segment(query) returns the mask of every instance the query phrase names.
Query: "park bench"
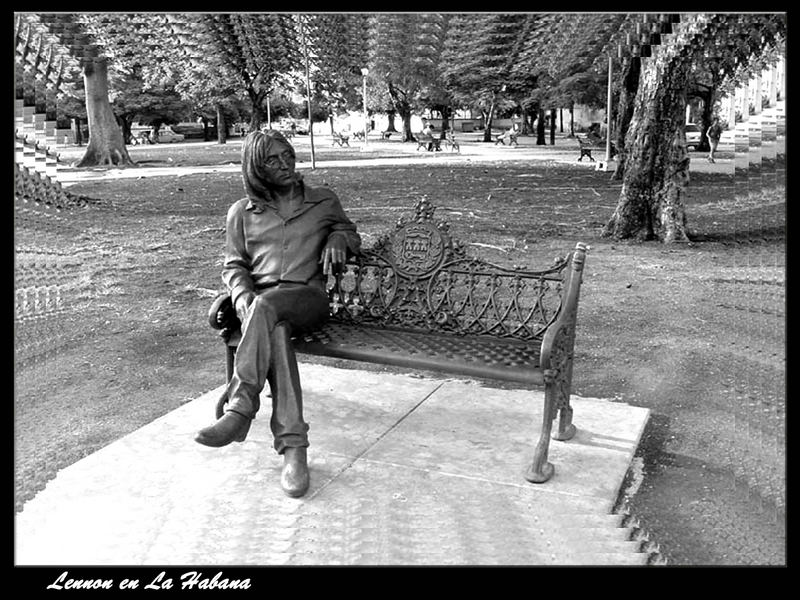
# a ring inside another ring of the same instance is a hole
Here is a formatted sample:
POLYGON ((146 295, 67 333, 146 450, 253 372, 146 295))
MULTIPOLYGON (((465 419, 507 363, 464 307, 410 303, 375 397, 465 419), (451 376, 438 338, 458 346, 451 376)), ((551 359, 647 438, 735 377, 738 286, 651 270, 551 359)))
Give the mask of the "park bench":
POLYGON ((496 137, 495 145, 502 144, 500 145, 505 145, 507 139, 509 146, 518 146, 518 141, 519 131, 513 130, 515 131, 506 131, 496 137))
MULTIPOLYGON (((585 136, 575 135, 579 144, 580 155, 577 161, 582 161, 583 157, 588 157, 592 162, 596 162, 592 155, 593 150, 604 152, 606 151, 605 141, 601 138, 590 138, 585 136)), ((617 153, 615 145, 611 142, 611 158, 613 158, 617 153)))
MULTIPOLYGON (((330 320, 318 330, 293 337, 293 347, 300 353, 419 369, 545 388, 542 430, 525 478, 537 484, 549 480, 555 469, 548 459, 550 438, 567 441, 575 434, 570 403, 574 343, 579 295, 587 246, 578 242, 576 248, 540 271, 501 267, 467 255, 465 246, 451 238, 447 222, 434 220, 435 207, 426 198, 417 203, 413 218, 401 217, 392 232, 380 236, 373 246, 350 258, 338 276, 329 276, 327 286, 330 302, 330 320), (560 418, 556 432, 551 431, 557 413, 560 418)), ((208 313, 209 324, 219 331, 227 350, 227 376, 230 381, 236 348, 241 337, 240 324, 226 291, 215 298, 208 313)), ((217 401, 216 414, 220 417, 228 400, 226 391, 217 401)))
POLYGON ((332 145, 334 146, 338 144, 341 148, 345 145, 349 146, 349 136, 336 132, 332 133, 332 145))
POLYGON ((390 138, 393 133, 400 133, 396 131, 384 131, 382 132, 381 133, 381 139, 386 140, 390 139, 390 138))
POLYGON ((441 151, 440 138, 420 133, 417 137, 418 146, 416 150, 423 148, 430 151, 441 151))
POLYGON ((452 130, 447 130, 445 137, 442 141, 446 149, 452 152, 460 153, 460 146, 456 139, 452 130))

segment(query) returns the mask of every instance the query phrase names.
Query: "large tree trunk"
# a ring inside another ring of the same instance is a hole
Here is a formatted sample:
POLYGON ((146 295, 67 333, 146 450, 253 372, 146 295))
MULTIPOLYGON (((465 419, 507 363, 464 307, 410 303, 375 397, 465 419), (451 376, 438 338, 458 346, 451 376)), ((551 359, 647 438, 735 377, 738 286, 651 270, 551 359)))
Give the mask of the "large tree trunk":
POLYGON ((397 132, 397 129, 395 127, 395 123, 396 111, 392 110, 388 111, 387 110, 388 125, 386 131, 389 132, 397 132))
POLYGON ((123 139, 127 145, 129 144, 132 136, 131 129, 133 119, 133 115, 125 115, 119 118, 119 123, 122 129, 123 135, 123 139))
POLYGON ((411 130, 411 121, 412 113, 409 106, 400 106, 398 112, 402 121, 402 142, 412 141, 411 142, 417 141, 411 130))
POLYGON ((537 124, 537 138, 536 145, 546 145, 545 132, 545 113, 544 109, 540 107, 538 111, 537 124))
POLYGON ((556 109, 551 109, 550 114, 550 144, 551 146, 555 145, 555 140, 556 118, 556 109))
POLYGON ((482 112, 484 119, 485 128, 483 142, 492 142, 492 126, 494 114, 495 107, 495 103, 493 100, 488 110, 482 112))
POLYGON ((402 122, 402 142, 412 142, 417 141, 411 130, 411 119, 412 113, 410 104, 406 99, 406 94, 394 86, 391 80, 388 84, 388 90, 394 107, 402 122))
POLYGON ((441 106, 440 111, 442 118, 440 138, 445 140, 447 132, 450 128, 450 120, 452 113, 452 109, 448 106, 441 106))
POLYGON ((252 113, 250 125, 250 131, 255 131, 259 130, 262 123, 266 121, 266 112, 264 107, 264 103, 267 96, 266 92, 262 90, 257 92, 251 87, 248 88, 248 94, 250 98, 252 106, 252 113))
POLYGON ((625 139, 632 119, 634 108, 634 102, 638 88, 641 69, 641 59, 632 57, 627 59, 622 69, 621 87, 618 102, 618 106, 615 127, 615 143, 617 152, 616 161, 616 167, 612 179, 619 180, 623 178, 626 156, 625 139))
POLYGON ((689 177, 689 159, 685 144, 684 124, 686 100, 687 62, 663 52, 650 59, 643 65, 631 123, 625 141, 627 152, 622 188, 616 209, 604 229, 603 235, 620 239, 634 238, 642 240, 659 239, 665 242, 688 241, 683 200, 689 177))
POLYGON ((574 101, 569 108, 570 120, 570 132, 568 137, 573 137, 575 136, 574 127, 574 101))
POLYGON ((217 122, 217 136, 218 144, 227 144, 227 124, 225 120, 224 112, 221 104, 216 104, 217 122))
POLYGON ((521 131, 521 135, 529 135, 531 130, 529 122, 529 116, 528 111, 524 108, 520 109, 521 114, 522 126, 521 131))
POLYGON ((75 166, 80 167, 107 165, 114 165, 120 167, 130 166, 134 164, 127 151, 124 141, 122 131, 118 125, 110 104, 108 94, 108 82, 107 63, 105 59, 86 60, 83 71, 84 82, 86 94, 86 103, 89 131, 89 142, 84 156, 75 166))

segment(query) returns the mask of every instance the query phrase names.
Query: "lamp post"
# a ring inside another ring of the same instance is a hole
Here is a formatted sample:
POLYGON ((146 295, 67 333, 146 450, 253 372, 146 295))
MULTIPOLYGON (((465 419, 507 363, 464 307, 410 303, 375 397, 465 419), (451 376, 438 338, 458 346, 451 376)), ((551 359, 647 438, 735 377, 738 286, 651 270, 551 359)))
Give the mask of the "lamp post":
POLYGON ((608 165, 611 159, 611 121, 612 85, 612 77, 613 63, 612 58, 609 54, 608 61, 608 73, 607 94, 606 117, 606 155, 605 160, 606 170, 608 170, 608 165))
POLYGON ((304 54, 305 64, 305 72, 307 99, 308 121, 308 130, 310 143, 311 157, 311 168, 315 170, 315 152, 313 130, 312 110, 311 99, 310 73, 308 47, 305 33, 303 16, 301 17, 300 24, 300 28, 304 54))
POLYGON ((367 101, 367 76, 369 72, 368 68, 364 67, 361 71, 363 78, 363 102, 364 124, 364 143, 363 148, 366 149, 368 142, 368 124, 367 101))

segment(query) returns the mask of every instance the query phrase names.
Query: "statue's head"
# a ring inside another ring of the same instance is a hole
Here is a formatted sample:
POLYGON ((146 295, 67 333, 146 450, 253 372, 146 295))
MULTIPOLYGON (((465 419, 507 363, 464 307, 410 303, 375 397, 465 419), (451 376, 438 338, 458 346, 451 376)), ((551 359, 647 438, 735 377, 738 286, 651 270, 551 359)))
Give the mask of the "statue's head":
POLYGON ((242 148, 242 171, 245 190, 250 197, 265 198, 269 197, 272 190, 283 188, 293 185, 299 178, 295 170, 295 150, 282 133, 276 130, 254 131, 246 136, 242 148))

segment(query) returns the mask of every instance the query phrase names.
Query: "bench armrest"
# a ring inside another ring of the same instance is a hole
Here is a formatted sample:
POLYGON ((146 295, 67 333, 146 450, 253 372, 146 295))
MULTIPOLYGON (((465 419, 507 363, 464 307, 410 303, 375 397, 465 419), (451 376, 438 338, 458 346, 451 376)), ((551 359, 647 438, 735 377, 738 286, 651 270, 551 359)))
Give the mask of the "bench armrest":
POLYGON ((565 284, 561 308, 557 317, 544 334, 541 345, 540 366, 544 372, 561 369, 565 363, 571 360, 574 342, 580 286, 582 281, 582 274, 588 246, 579 242, 572 254, 569 270, 565 275, 565 284))
POLYGON ((213 329, 224 330, 229 329, 233 330, 241 328, 241 324, 232 303, 228 292, 221 292, 213 300, 208 312, 208 320, 209 324, 213 329))

